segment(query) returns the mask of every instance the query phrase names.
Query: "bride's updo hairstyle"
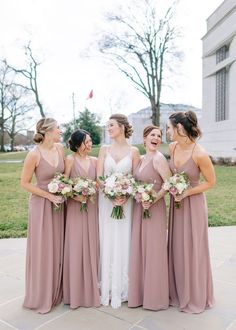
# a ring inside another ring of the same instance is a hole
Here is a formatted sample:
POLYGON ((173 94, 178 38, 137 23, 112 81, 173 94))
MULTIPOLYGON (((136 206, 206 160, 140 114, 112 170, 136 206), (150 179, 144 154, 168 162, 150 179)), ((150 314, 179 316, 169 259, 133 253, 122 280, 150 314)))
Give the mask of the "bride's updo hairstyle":
POLYGON ((71 151, 76 152, 78 150, 82 143, 84 143, 86 139, 86 135, 89 135, 90 137, 90 133, 85 130, 81 129, 77 129, 79 130, 74 131, 71 135, 68 141, 68 144, 71 151))
POLYGON ((172 125, 177 128, 177 131, 180 136, 182 134, 180 133, 177 125, 180 124, 182 125, 186 133, 186 134, 191 141, 194 141, 202 135, 201 131, 198 125, 198 122, 196 114, 192 111, 189 111, 185 112, 177 112, 170 115, 169 119, 172 125))
POLYGON ((112 114, 109 119, 113 119, 117 121, 119 126, 121 127, 124 126, 124 132, 125 138, 129 138, 132 135, 133 131, 132 125, 128 122, 128 118, 125 115, 121 114, 112 114))
POLYGON ((49 131, 54 128, 57 123, 55 119, 51 118, 43 118, 39 120, 36 125, 36 132, 33 138, 33 141, 37 144, 39 144, 43 142, 45 137, 45 133, 49 131))

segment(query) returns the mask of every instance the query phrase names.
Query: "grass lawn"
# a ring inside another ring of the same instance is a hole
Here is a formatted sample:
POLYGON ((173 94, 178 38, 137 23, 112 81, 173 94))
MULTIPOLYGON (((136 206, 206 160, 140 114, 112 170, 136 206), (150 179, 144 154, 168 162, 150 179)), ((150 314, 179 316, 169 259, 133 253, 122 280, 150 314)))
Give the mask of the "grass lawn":
MULTIPOLYGON (((1 163, 0 166, 0 219, 0 238, 15 237, 22 237, 26 236, 27 230, 27 218, 29 193, 25 192, 20 186, 20 175, 22 167, 22 162, 18 163, 1 163)), ((206 192, 209 211, 209 226, 236 225, 236 210, 235 206, 236 194, 236 190, 234 184, 236 181, 236 167, 216 166, 217 184, 214 188, 206 192)), ((8 153, 0 154, 0 160, 23 160, 27 152, 15 152, 13 153, 8 153)), ((93 151, 93 155, 97 155, 99 147, 95 147, 93 151)), ((166 152, 166 147, 164 144, 162 152, 166 152)))

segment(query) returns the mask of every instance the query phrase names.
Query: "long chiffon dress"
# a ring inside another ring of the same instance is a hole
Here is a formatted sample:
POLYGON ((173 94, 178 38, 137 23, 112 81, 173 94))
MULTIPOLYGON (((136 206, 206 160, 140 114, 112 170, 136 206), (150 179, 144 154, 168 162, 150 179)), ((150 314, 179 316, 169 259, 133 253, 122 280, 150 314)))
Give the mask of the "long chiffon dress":
MULTIPOLYGON (((65 239, 64 264, 63 275, 63 300, 65 304, 69 304, 72 310, 81 306, 85 307, 100 306, 99 286, 98 279, 99 247, 98 220, 98 210, 97 199, 96 197, 94 203, 88 200, 87 203, 87 211, 80 211, 80 202, 70 199, 68 200, 67 209, 65 239)), ((96 169, 91 159, 88 173, 81 167, 78 159, 74 156, 74 162, 72 166, 70 177, 73 178, 80 176, 81 177, 86 177, 92 180, 96 180, 96 169)))
MULTIPOLYGON (((53 204, 48 199, 32 194, 29 203, 29 211, 28 234, 27 240, 26 263, 25 296, 23 306, 34 310, 40 313, 46 313, 50 311, 52 307, 60 303, 62 299, 62 272, 63 256, 64 234, 64 205, 62 204, 60 210, 56 210, 53 204)), ((64 173, 64 161, 62 156, 58 150, 59 160, 57 167, 52 166, 40 153, 40 160, 38 166, 35 171, 37 182, 36 186, 47 191, 47 186, 57 172, 64 173)), ((37 146, 38 151, 41 152, 37 146)))
MULTIPOLYGON (((212 307, 214 303, 212 277, 208 241, 208 217, 206 200, 204 193, 200 193, 184 198, 181 202, 180 208, 175 208, 173 198, 171 198, 170 206, 169 229, 168 247, 169 261, 169 277, 170 299, 170 305, 178 307, 180 311, 191 313, 201 313, 207 308, 212 307)), ((173 174, 184 171, 188 176, 192 187, 199 185, 200 173, 199 169, 191 156, 180 168, 176 168, 174 161, 174 149, 173 154, 170 160, 170 168, 173 174)))
MULTIPOLYGON (((168 309, 169 305, 168 271, 167 252, 167 227, 166 206, 163 197, 149 209, 150 214, 150 218, 143 220, 143 209, 141 203, 134 202, 134 208, 132 224, 131 249, 129 280, 129 284, 128 307, 135 307, 142 306, 147 309, 154 310, 168 309)), ((135 178, 139 181, 150 183, 154 183, 154 190, 159 191, 163 183, 162 178, 154 168, 152 160, 142 168, 142 162, 140 162, 134 173, 135 178)))

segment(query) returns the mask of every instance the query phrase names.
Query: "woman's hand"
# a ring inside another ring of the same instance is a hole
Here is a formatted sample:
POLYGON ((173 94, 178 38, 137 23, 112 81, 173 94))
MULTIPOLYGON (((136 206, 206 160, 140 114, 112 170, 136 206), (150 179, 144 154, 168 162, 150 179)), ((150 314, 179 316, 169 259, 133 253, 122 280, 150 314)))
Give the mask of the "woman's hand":
POLYGON ((174 199, 176 202, 180 202, 180 201, 188 196, 188 190, 186 190, 180 195, 176 195, 174 198, 174 199))
POLYGON ((126 203, 127 199, 126 197, 122 196, 118 197, 117 197, 112 201, 114 206, 122 206, 126 203))
POLYGON ((65 201, 63 197, 61 196, 59 196, 49 193, 47 199, 51 202, 57 207, 62 203, 65 201))
POLYGON ((142 201, 142 205, 143 209, 147 209, 147 210, 151 207, 153 203, 148 201, 144 201, 143 203, 142 201))
POLYGON ((82 195, 77 195, 79 196, 75 196, 74 195, 73 200, 77 201, 81 203, 86 203, 87 201, 87 197, 82 195))

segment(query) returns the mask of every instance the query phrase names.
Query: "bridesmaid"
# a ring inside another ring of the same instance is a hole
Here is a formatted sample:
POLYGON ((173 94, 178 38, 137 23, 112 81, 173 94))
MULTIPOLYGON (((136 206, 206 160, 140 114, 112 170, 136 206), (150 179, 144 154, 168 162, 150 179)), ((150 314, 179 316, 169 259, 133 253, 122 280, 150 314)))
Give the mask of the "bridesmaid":
POLYGON ((162 133, 159 127, 151 125, 145 128, 143 132, 144 143, 146 150, 146 154, 142 157, 140 162, 134 173, 135 178, 139 181, 150 183, 154 183, 154 190, 158 193, 155 201, 152 205, 148 202, 134 204, 134 209, 132 225, 131 252, 130 263, 129 282, 128 307, 135 307, 142 306, 146 309, 155 310, 167 309, 169 305, 168 272, 167 253, 167 228, 166 207, 164 199, 165 192, 162 188, 163 181, 170 176, 168 163, 163 154, 158 151, 162 140, 162 133), (150 209, 150 218, 143 220, 143 208, 150 209))
MULTIPOLYGON (((99 242, 98 233, 98 213, 97 198, 94 204, 88 200, 87 203, 87 211, 80 212, 81 195, 68 200, 66 222, 64 261, 63 280, 63 300, 65 304, 69 304, 71 309, 75 309, 81 306, 86 307, 100 307, 100 301, 98 283, 99 242)), ((79 129, 71 134, 69 141, 70 148, 74 153, 67 157, 65 175, 71 178, 74 178, 79 176, 91 179, 96 181, 96 168, 97 158, 88 155, 92 148, 92 142, 89 132, 79 129)))
POLYGON ((60 303, 62 299, 62 271, 63 253, 64 221, 63 206, 60 211, 55 211, 54 207, 59 205, 62 201, 61 197, 48 192, 47 186, 54 176, 56 172, 64 173, 64 153, 62 145, 58 143, 61 137, 61 131, 56 121, 51 118, 43 118, 38 121, 36 128, 36 133, 33 140, 39 145, 27 154, 24 164, 21 177, 21 186, 31 193, 29 204, 29 217, 26 260, 26 278, 25 289, 26 291, 23 306, 34 310, 40 313, 46 313, 50 311, 52 307, 60 303), (35 173, 37 183, 35 185, 30 181, 35 173))
POLYGON ((174 141, 170 146, 170 156, 171 154, 170 166, 172 173, 176 173, 184 171, 188 176, 191 184, 190 188, 177 198, 175 200, 182 203, 180 209, 174 208, 174 201, 171 197, 170 211, 168 247, 169 257, 169 272, 170 304, 178 307, 180 311, 191 313, 199 313, 212 306, 214 302, 213 293, 213 287, 208 242, 208 223, 207 206, 205 196, 203 192, 215 185, 215 175, 212 163, 207 153, 196 141, 201 135, 196 115, 193 111, 184 112, 173 113, 169 118, 168 131, 171 140, 174 141), (199 183, 201 173, 204 179, 199 183))

